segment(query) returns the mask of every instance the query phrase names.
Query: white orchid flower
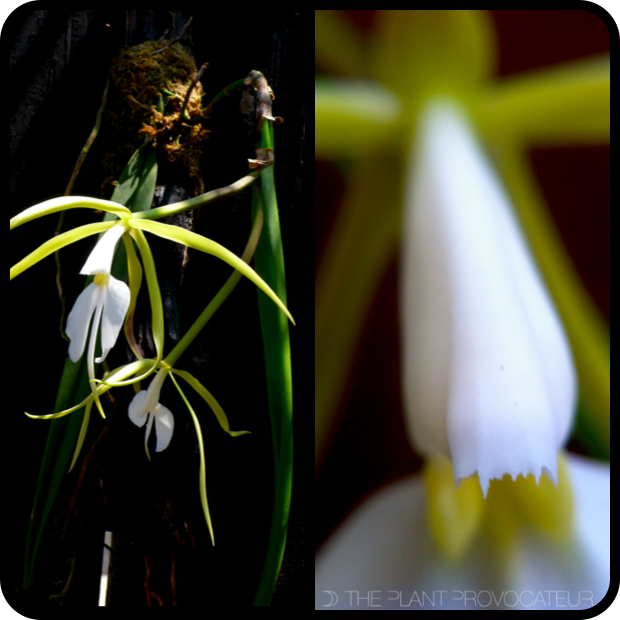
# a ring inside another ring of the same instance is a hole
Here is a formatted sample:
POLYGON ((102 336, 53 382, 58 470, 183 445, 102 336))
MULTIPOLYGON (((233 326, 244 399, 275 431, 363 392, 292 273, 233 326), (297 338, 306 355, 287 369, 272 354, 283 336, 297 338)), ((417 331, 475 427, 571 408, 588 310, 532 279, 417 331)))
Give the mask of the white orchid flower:
POLYGON ((97 314, 91 335, 91 346, 100 320, 102 328, 101 338, 102 354, 96 361, 101 364, 117 340, 129 303, 129 288, 125 283, 111 276, 111 265, 116 245, 124 232, 123 225, 117 225, 105 233, 95 247, 80 272, 83 275, 95 275, 94 281, 81 293, 68 317, 66 333, 70 337, 69 356, 74 363, 80 359, 83 353, 88 330, 93 314, 97 314))
MULTIPOLYGON (((163 357, 164 333, 163 306, 154 261, 144 231, 188 246, 221 259, 245 276, 263 291, 285 314, 294 323, 293 317, 284 304, 260 276, 243 260, 219 244, 193 232, 174 226, 150 220, 164 217, 195 208, 222 195, 222 190, 215 190, 201 196, 174 204, 137 213, 133 213, 124 206, 115 202, 76 196, 54 198, 26 209, 10 220, 10 230, 43 216, 69 209, 78 208, 98 209, 116 215, 120 220, 99 222, 82 226, 53 237, 10 268, 10 281, 49 255, 79 240, 98 233, 111 232, 105 241, 101 240, 82 272, 95 275, 95 284, 107 286, 108 295, 117 302, 125 299, 125 291, 118 300, 120 289, 109 273, 114 247, 125 230, 130 233, 124 239, 127 253, 130 287, 134 294, 129 299, 130 323, 142 277, 142 271, 130 235, 140 251, 152 309, 153 340, 157 354, 156 362, 142 375, 129 380, 116 382, 115 386, 125 385, 142 380, 157 368, 163 357)), ((102 312, 105 305, 101 300, 102 288, 97 296, 92 288, 88 296, 80 300, 78 317, 90 317, 87 310, 94 309, 97 322, 101 318, 97 308, 102 312)), ((111 310, 103 315, 104 332, 102 346, 113 345, 117 338, 108 337, 114 333, 118 313, 111 310)), ((78 360, 85 345, 85 332, 76 327, 72 339, 77 341, 72 348, 78 360)), ((104 416, 94 385, 94 367, 89 370, 94 395, 100 412, 104 416)), ((128 340, 138 358, 142 356, 136 348, 129 328, 128 340)), ((235 192, 248 185, 248 180, 233 185, 235 192)), ((120 308, 119 303, 111 302, 109 308, 120 308)), ((103 360, 107 354, 108 347, 99 359, 103 360)), ((80 327, 87 326, 88 320, 84 319, 80 327)))
POLYGON ((315 609, 587 609, 600 601, 609 587, 609 466, 562 453, 574 414, 577 387, 571 352, 563 330, 505 193, 473 131, 472 117, 518 193, 539 256, 571 328, 571 340, 579 360, 584 401, 593 395, 600 410, 587 413, 608 417, 606 372, 590 371, 592 360, 606 359, 606 338, 590 318, 569 270, 540 211, 521 167, 522 149, 537 140, 581 143, 583 138, 609 140, 609 59, 567 65, 514 80, 495 80, 493 26, 486 11, 378 11, 373 36, 363 37, 336 11, 317 11, 317 57, 343 74, 372 76, 375 81, 351 83, 335 77, 317 88, 317 150, 325 157, 348 155, 355 163, 348 177, 348 190, 332 232, 317 283, 317 349, 323 374, 317 378, 316 445, 324 445, 362 320, 393 247, 402 202, 396 190, 400 153, 409 153, 406 173, 399 283, 404 406, 409 439, 425 460, 422 476, 416 475, 376 492, 343 523, 320 551, 315 566, 315 609))
POLYGON ((127 284, 113 277, 110 272, 116 244, 125 232, 124 224, 120 223, 105 232, 89 256, 80 273, 84 275, 94 275, 94 280, 78 297, 67 319, 66 333, 71 340, 69 348, 69 356, 75 364, 83 354, 90 324, 90 336, 87 359, 89 377, 99 410, 103 414, 96 392, 94 362, 102 363, 116 341, 123 325, 130 301, 130 291, 127 284), (101 356, 95 359, 96 336, 101 325, 101 356))
POLYGON ((408 209, 405 215, 401 289, 401 319, 403 338, 403 385, 410 440, 423 456, 443 454, 453 461, 455 484, 477 473, 485 498, 491 479, 532 474, 539 480, 542 471, 557 482, 557 454, 567 440, 575 407, 576 379, 568 341, 524 240, 508 200, 470 126, 462 107, 446 99, 430 101, 421 115, 408 183, 408 209))
POLYGON ((137 426, 142 427, 148 421, 145 437, 145 450, 150 459, 148 443, 154 420, 157 440, 156 451, 160 452, 168 448, 174 429, 174 417, 171 411, 159 402, 161 389, 164 381, 170 370, 165 368, 158 371, 149 386, 148 390, 143 390, 134 396, 128 411, 130 420, 137 426))

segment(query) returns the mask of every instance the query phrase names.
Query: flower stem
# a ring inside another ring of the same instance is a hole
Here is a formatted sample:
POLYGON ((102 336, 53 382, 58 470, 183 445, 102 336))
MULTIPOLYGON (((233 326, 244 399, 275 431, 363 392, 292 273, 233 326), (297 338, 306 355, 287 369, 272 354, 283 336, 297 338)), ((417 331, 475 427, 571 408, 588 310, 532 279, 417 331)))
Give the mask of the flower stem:
POLYGON ((216 189, 196 197, 187 200, 172 204, 131 214, 133 219, 144 219, 157 220, 189 210, 194 209, 208 203, 234 194, 244 189, 255 181, 259 172, 253 172, 232 184, 225 187, 216 189))

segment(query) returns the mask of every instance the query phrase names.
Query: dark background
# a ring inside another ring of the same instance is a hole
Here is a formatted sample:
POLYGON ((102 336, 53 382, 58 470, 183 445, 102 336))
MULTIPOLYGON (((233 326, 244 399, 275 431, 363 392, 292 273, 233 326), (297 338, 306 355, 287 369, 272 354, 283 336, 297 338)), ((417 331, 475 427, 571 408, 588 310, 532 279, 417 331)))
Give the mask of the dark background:
MULTIPOLYGON (((266 546, 272 499, 272 456, 262 348, 255 286, 243 280, 178 363, 211 390, 226 412, 233 430, 252 430, 252 435, 231 439, 221 429, 202 400, 189 387, 186 393, 201 421, 207 462, 207 490, 217 546, 211 547, 199 500, 197 443, 190 419, 171 382, 165 382, 161 401, 175 413, 175 433, 169 448, 147 462, 143 447, 144 430, 132 425, 124 412, 134 390, 117 388, 118 404, 108 433, 92 457, 67 525, 68 505, 76 488, 79 469, 66 476, 42 544, 34 581, 26 594, 21 589, 25 536, 49 422, 30 420, 22 412, 51 413, 68 346, 57 333, 60 314, 54 259, 48 258, 11 283, 5 352, 5 426, 2 430, 5 479, 3 508, 2 591, 12 606, 27 617, 46 617, 57 609, 64 613, 96 606, 104 529, 118 534, 110 605, 145 606, 145 557, 153 559, 151 588, 170 606, 170 558, 175 554, 178 605, 206 609, 251 605, 266 546), (62 600, 47 600, 64 588, 74 557, 77 566, 69 593, 62 600)), ((11 126, 10 165, 4 170, 5 204, 10 217, 32 205, 63 194, 79 153, 94 124, 112 58, 124 47, 126 38, 126 10, 34 10, 30 2, 13 12, 2 29, 2 57, 10 63, 4 107, 11 126)), ((310 416, 310 383, 296 362, 309 333, 310 318, 301 298, 299 269, 305 245, 301 239, 304 170, 305 92, 302 70, 302 13, 270 10, 231 7, 215 10, 176 11, 179 27, 192 14, 191 48, 198 65, 210 63, 201 81, 210 99, 226 85, 255 69, 264 72, 276 95, 273 112, 286 120, 275 129, 277 186, 288 280, 289 307, 299 326, 292 329, 292 346, 296 436, 300 419, 310 416)), ((253 155, 255 131, 253 118, 239 113, 238 98, 227 101, 213 117, 202 166, 206 190, 226 185, 243 176, 253 155)), ((180 329, 184 333, 225 281, 231 270, 215 258, 192 252, 182 278, 173 283, 180 329)), ((194 229, 239 254, 243 250, 250 227, 250 191, 202 208, 194 229)), ((288 606, 298 599, 305 564, 307 499, 295 477, 288 543, 273 606, 288 606)), ((58 218, 49 215, 10 233, 10 266, 53 235, 58 218)), ((93 244, 86 240, 61 251, 68 311, 85 283, 77 274, 93 244)), ((171 20, 165 11, 131 11, 129 44, 160 36, 171 20)), ((158 241, 151 244, 158 268, 165 272, 172 244, 158 241)), ((94 220, 87 212, 67 214, 64 230, 94 220)), ((94 412, 82 457, 104 425, 94 412)), ((73 194, 89 191, 87 173, 80 177, 73 194)), ((303 448, 295 444, 295 471, 303 448)))
MULTIPOLYGON (((401 399, 397 305, 397 248, 377 291, 358 346, 345 397, 339 413, 340 425, 333 436, 316 485, 317 523, 315 533, 315 550, 319 547, 328 535, 363 498, 379 487, 419 470, 423 461, 413 451, 406 437, 401 399)), ((610 144, 603 145, 531 149, 530 159, 548 205, 579 275, 604 317, 609 320, 610 308, 610 144)), ((493 10, 491 14, 495 25, 499 52, 498 77, 607 52, 610 48, 610 37, 605 23, 593 13, 580 10, 493 10)), ((344 189, 343 179, 337 166, 329 162, 317 161, 315 244, 318 265, 344 189)), ((346 11, 347 16, 367 34, 372 31, 374 11, 346 11)))

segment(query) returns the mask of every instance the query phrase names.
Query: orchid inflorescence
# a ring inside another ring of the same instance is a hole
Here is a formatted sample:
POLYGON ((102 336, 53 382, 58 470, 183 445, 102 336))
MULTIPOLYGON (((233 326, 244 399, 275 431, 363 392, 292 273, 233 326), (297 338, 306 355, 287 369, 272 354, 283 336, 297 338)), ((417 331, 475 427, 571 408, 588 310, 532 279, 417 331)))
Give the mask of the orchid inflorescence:
POLYGON ((77 405, 59 412, 45 415, 25 415, 37 419, 56 419, 85 408, 85 415, 71 467, 74 466, 85 436, 93 403, 105 419, 100 397, 113 387, 135 384, 156 373, 147 390, 138 391, 128 408, 129 419, 140 428, 146 424, 145 451, 150 460, 147 443, 154 423, 157 438, 156 451, 160 452, 168 448, 174 429, 174 415, 160 401, 160 393, 165 379, 170 376, 189 409, 195 424, 201 449, 201 499, 212 540, 213 533, 207 505, 204 478, 204 461, 200 428, 194 412, 174 377, 179 376, 193 387, 214 412, 223 430, 234 437, 249 431, 231 431, 224 411, 208 390, 190 374, 173 368, 174 363, 194 338, 184 338, 165 359, 163 354, 164 332, 163 305, 154 262, 144 231, 216 256, 250 279, 293 321, 292 316, 277 295, 246 262, 219 244, 193 232, 175 226, 153 221, 202 204, 196 199, 137 213, 116 202, 84 197, 72 196, 52 199, 28 208, 10 220, 10 230, 42 216, 73 208, 84 208, 103 211, 116 216, 113 220, 85 225, 63 233, 46 242, 10 269, 10 281, 52 253, 94 234, 102 234, 79 273, 94 277, 78 298, 67 318, 66 334, 70 338, 69 357, 74 364, 81 359, 85 351, 91 394, 77 405), (153 339, 156 351, 155 359, 145 359, 136 345, 133 334, 133 314, 144 271, 151 304, 153 339), (102 363, 115 345, 124 324, 130 346, 138 360, 105 374, 102 380, 96 379, 95 364, 102 363), (127 252, 128 284, 116 278, 111 273, 115 249, 122 238, 127 252), (144 270, 136 254, 134 242, 140 253, 144 270), (95 357, 98 343, 102 354, 95 357))

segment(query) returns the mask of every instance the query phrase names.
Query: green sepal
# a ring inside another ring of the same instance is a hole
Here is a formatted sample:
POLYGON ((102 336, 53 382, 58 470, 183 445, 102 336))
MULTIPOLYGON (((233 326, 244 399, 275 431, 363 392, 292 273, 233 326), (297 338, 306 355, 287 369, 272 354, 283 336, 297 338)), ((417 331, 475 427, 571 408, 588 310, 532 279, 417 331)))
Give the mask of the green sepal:
POLYGON ((139 359, 143 359, 135 338, 135 334, 133 326, 134 315, 138 296, 142 281, 143 271, 135 250, 133 241, 130 235, 123 235, 122 239, 124 243, 127 258, 128 276, 128 281, 130 292, 130 302, 124 326, 124 330, 126 338, 134 354, 139 359))
POLYGON ((271 298, 294 324, 294 319, 284 304, 273 291, 253 269, 237 256, 219 244, 193 232, 175 226, 153 221, 141 219, 131 219, 129 223, 132 227, 141 229, 170 240, 174 241, 215 256, 226 262, 244 275, 260 288, 267 296, 271 298))
POLYGON ((152 254, 147 241, 142 231, 134 229, 131 233, 132 238, 135 240, 142 257, 150 300, 152 313, 152 333, 157 355, 154 365, 145 372, 144 374, 127 381, 115 381, 105 380, 106 385, 113 386, 119 386, 128 385, 143 380, 156 370, 163 358, 164 340, 165 336, 164 331, 164 324, 163 303, 161 297, 161 292, 158 283, 156 270, 152 254))
POLYGON ((114 226, 117 222, 101 222, 86 225, 76 228, 54 237, 41 245, 30 254, 15 265, 10 268, 10 281, 43 259, 66 246, 89 236, 106 231, 114 226))
POLYGON ((216 417, 220 425, 225 432, 234 437, 246 434, 251 434, 250 431, 231 431, 227 417, 221 406, 209 391, 196 379, 189 372, 172 369, 172 373, 179 375, 188 383, 192 386, 197 393, 202 397, 212 410, 216 417))
POLYGON ((14 217, 10 221, 10 230, 30 221, 46 215, 74 208, 85 208, 104 211, 115 215, 119 217, 127 217, 132 214, 127 208, 121 205, 110 201, 92 198, 77 196, 64 196, 51 199, 26 209, 14 217))
POLYGON ((72 461, 70 466, 68 472, 71 472, 76 462, 81 450, 86 434, 89 423, 93 402, 92 400, 87 403, 82 423, 76 445, 72 461))
POLYGON ((191 406, 185 395, 176 381, 172 372, 170 376, 187 407, 193 420, 197 436, 199 449, 200 459, 199 482, 201 503, 213 545, 214 545, 214 537, 213 528, 208 506, 206 488, 206 465, 204 451, 204 444, 200 424, 197 416, 191 406))

